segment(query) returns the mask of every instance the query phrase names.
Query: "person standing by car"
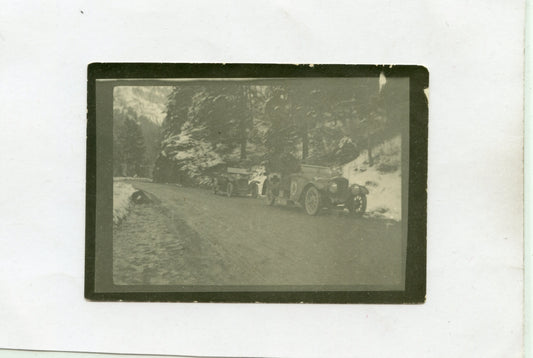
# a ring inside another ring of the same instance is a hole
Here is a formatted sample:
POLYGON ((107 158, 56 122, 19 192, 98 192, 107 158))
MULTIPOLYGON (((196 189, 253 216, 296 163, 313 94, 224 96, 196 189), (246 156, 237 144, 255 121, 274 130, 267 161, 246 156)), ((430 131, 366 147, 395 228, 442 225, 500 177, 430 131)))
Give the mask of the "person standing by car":
POLYGON ((285 152, 273 158, 265 165, 266 169, 266 174, 273 173, 279 173, 281 176, 281 181, 280 185, 283 190, 289 190, 290 182, 289 175, 298 172, 300 169, 300 162, 295 156, 287 152, 285 152))

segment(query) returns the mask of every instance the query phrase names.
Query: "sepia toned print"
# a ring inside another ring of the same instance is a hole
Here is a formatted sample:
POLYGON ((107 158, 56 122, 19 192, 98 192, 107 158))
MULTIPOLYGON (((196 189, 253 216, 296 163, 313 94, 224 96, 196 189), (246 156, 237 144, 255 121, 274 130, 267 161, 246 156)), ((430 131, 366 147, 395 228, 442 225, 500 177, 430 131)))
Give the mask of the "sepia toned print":
POLYGON ((96 80, 96 94, 104 97, 101 114, 112 124, 112 155, 108 159, 107 169, 112 183, 112 218, 106 240, 102 245, 101 271, 107 278, 100 283, 101 292, 165 292, 192 293, 189 297, 194 300, 194 293, 285 292, 405 292, 408 243, 408 219, 410 91, 410 76, 390 76, 383 70, 371 76, 300 78, 234 77, 115 80, 96 80))

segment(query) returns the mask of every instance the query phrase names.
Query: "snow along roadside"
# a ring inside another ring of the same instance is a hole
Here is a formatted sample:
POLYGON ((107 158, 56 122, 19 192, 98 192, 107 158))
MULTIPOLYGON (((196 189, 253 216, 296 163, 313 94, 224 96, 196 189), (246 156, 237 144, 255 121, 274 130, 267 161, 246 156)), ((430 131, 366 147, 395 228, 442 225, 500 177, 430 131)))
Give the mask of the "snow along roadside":
POLYGON ((375 157, 375 162, 373 166, 369 166, 367 151, 363 151, 355 160, 347 164, 343 168, 343 176, 349 179, 350 184, 355 184, 365 185, 369 191, 366 216, 390 219, 400 221, 402 217, 401 207, 402 203, 401 153, 401 138, 398 136, 390 140, 373 148, 373 152, 375 157))
POLYGON ((118 181, 113 181, 113 221, 114 225, 118 225, 126 216, 128 214, 131 203, 130 199, 132 194, 136 191, 132 185, 130 184, 118 181))

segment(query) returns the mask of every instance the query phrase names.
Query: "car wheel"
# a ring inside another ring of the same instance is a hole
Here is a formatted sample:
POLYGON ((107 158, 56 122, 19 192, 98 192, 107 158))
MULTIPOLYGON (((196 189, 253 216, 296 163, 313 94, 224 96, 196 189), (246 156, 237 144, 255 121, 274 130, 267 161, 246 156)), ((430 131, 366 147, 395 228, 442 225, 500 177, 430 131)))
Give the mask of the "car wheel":
POLYGON ((348 208, 352 214, 358 217, 362 216, 366 210, 367 204, 367 200, 366 195, 362 194, 358 194, 353 198, 348 207, 348 208))
POLYGON ((307 214, 313 216, 318 214, 321 208, 321 196, 317 188, 311 185, 306 191, 304 197, 304 207, 307 214))
POLYGON ((251 194, 252 198, 257 198, 258 196, 258 185, 254 183, 253 183, 251 187, 251 194))
POLYGON ((226 192, 228 197, 232 197, 233 196, 233 192, 234 190, 233 185, 232 183, 228 183, 227 186, 226 192))
POLYGON ((266 192, 267 200, 267 204, 271 206, 274 205, 276 197, 273 192, 271 188, 267 187, 266 192))

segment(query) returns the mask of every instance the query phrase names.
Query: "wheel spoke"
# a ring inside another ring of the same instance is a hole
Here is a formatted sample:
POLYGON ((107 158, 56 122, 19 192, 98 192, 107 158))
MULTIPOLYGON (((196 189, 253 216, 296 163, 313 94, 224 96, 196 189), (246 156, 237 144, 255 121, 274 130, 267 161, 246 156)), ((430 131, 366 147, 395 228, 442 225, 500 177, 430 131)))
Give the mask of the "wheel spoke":
POLYGON ((309 214, 311 214, 315 213, 318 208, 318 200, 319 202, 317 190, 313 188, 311 188, 307 191, 306 196, 306 207, 309 214))

